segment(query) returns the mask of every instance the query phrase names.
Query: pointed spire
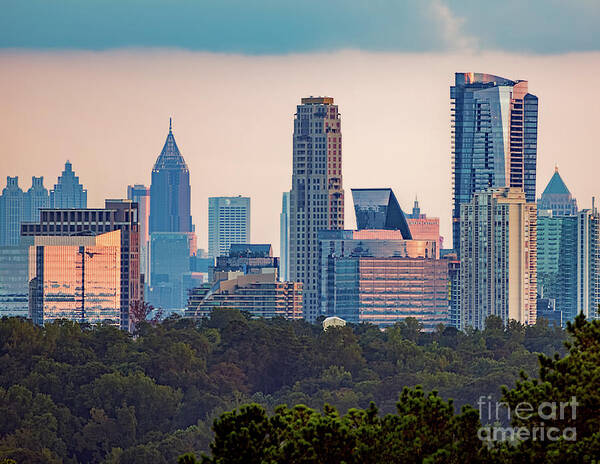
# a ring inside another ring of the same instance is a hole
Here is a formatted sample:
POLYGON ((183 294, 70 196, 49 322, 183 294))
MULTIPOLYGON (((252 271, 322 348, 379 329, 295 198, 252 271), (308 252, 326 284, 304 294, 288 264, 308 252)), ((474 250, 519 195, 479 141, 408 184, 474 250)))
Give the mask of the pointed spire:
POLYGON ((555 165, 555 173, 558 173, 558 166, 556 162, 555 165))
POLYGON ((169 132, 162 150, 155 163, 153 170, 164 169, 179 169, 188 170, 187 166, 177 146, 172 130, 172 118, 169 118, 169 132))
POLYGON ((170 116, 169 121, 169 134, 172 134, 172 119, 170 116))

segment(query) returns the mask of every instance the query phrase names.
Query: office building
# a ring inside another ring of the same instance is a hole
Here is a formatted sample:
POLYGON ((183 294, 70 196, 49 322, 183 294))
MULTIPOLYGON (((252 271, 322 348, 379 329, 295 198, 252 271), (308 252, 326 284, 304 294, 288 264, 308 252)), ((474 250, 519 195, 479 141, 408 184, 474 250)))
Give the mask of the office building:
POLYGON ((170 120, 168 134, 164 146, 153 167, 150 194, 149 233, 160 232, 193 232, 192 218, 190 213, 191 195, 189 170, 179 150, 174 137, 170 120))
POLYGON ((440 229, 439 218, 429 217, 424 213, 421 212, 417 198, 415 200, 411 215, 406 213, 406 219, 413 239, 418 240, 433 240, 438 242, 438 255, 443 246, 443 237, 440 236, 440 229))
POLYGON ((82 323, 106 323, 120 327, 121 311, 121 269, 123 264, 121 260, 121 230, 116 230, 94 236, 38 236, 34 238, 34 244, 30 248, 29 258, 30 264, 29 272, 30 284, 29 305, 31 317, 34 323, 40 325, 59 319, 65 319, 82 323))
POLYGON ((28 299, 29 289, 29 276, 28 272, 29 254, 29 240, 24 239, 20 245, 6 246, 0 246, 0 318, 4 316, 11 317, 29 317, 28 299))
POLYGON ((462 323, 460 305, 460 261, 455 253, 450 252, 442 255, 441 258, 448 262, 448 276, 449 308, 448 325, 459 329, 462 327, 462 323))
MULTIPOLYGON (((49 193, 43 184, 43 177, 34 177, 32 179, 32 185, 24 195, 24 206, 25 210, 24 221, 37 222, 40 218, 40 210, 44 208, 49 208, 50 202, 49 193)), ((20 226, 19 228, 19 234, 20 232, 20 226)))
POLYGON ((538 210, 550 210, 553 217, 568 216, 572 216, 576 214, 578 210, 576 200, 571 194, 558 171, 558 167, 556 167, 554 173, 538 201, 538 210))
POLYGON ((289 281, 289 262, 290 230, 290 192, 284 192, 282 196, 282 211, 280 215, 280 266, 279 275, 281 281, 289 281))
POLYGON ((71 163, 67 160, 65 167, 62 173, 58 178, 57 182, 54 186, 49 195, 50 208, 65 209, 69 208, 78 209, 87 208, 87 191, 79 181, 79 177, 75 175, 71 163))
POLYGON ((139 240, 140 260, 140 272, 144 277, 144 281, 147 282, 149 275, 149 255, 148 251, 149 245, 149 226, 150 204, 150 189, 144 185, 137 184, 133 185, 129 185, 127 191, 127 199, 137 203, 138 207, 139 240))
POLYGON ((155 307, 165 309, 183 309, 187 301, 187 296, 183 281, 184 275, 190 272, 191 264, 190 260, 194 242, 192 233, 174 232, 155 232, 150 235, 150 266, 149 293, 146 299, 155 307))
POLYGON ((7 184, 0 196, 0 246, 15 246, 19 245, 20 239, 20 231, 22 222, 39 220, 39 212, 40 208, 47 208, 49 204, 49 195, 47 190, 43 185, 43 177, 32 177, 32 186, 24 193, 18 185, 18 177, 7 177, 7 184))
POLYGON ((40 223, 23 223, 21 227, 21 235, 29 237, 44 236, 96 236, 117 230, 121 231, 120 238, 121 265, 120 270, 120 325, 123 330, 130 330, 129 309, 131 304, 141 298, 141 280, 139 264, 139 236, 137 208, 137 204, 128 200, 105 200, 105 208, 55 209, 44 209, 40 211, 40 223))
POLYGON ((506 187, 474 193, 471 202, 461 205, 461 239, 460 278, 461 328, 472 327, 483 330, 487 316, 493 315, 498 316, 506 323, 510 320, 515 320, 524 324, 534 324, 536 319, 536 204, 527 202, 523 189, 506 187))
POLYGON ((247 312, 252 316, 265 318, 282 317, 289 319, 302 319, 302 284, 298 282, 279 282, 275 273, 266 274, 253 274, 241 275, 229 280, 220 280, 212 285, 208 284, 191 290, 187 309, 186 316, 196 318, 208 317, 214 308, 220 308, 235 309, 247 312))
POLYGON ((7 184, 0 197, 0 246, 10 246, 18 245, 19 241, 19 235, 20 225, 24 218, 24 194, 18 184, 18 177, 7 177, 7 184))
POLYGON ((355 323, 368 322, 384 328, 412 316, 422 322, 426 330, 432 330, 439 324, 447 325, 449 313, 448 278, 448 261, 436 259, 437 242, 431 241, 406 239, 401 230, 355 230, 319 231, 321 249, 320 290, 321 315, 328 317, 336 316, 348 322, 355 323))
POLYGON ((289 277, 291 281, 303 282, 304 318, 313 322, 319 314, 318 274, 319 252, 318 230, 344 229, 344 195, 342 177, 342 148, 341 117, 332 97, 308 97, 301 100, 294 116, 292 186, 290 194, 290 240, 289 277))
POLYGON ((217 257, 215 266, 211 270, 210 281, 231 279, 239 275, 256 274, 274 274, 278 276, 279 259, 273 256, 272 246, 269 244, 232 244, 230 250, 229 255, 217 257))
POLYGON ((238 197, 209 197, 208 240, 209 247, 208 252, 210 257, 227 256, 232 244, 250 243, 250 197, 236 196, 238 197))
POLYGON ((529 93, 527 81, 514 81, 489 74, 473 73, 455 73, 455 85, 450 88, 452 129, 452 139, 453 227, 453 246, 461 259, 460 238, 460 229, 461 205, 469 203, 474 193, 497 187, 510 187, 523 188, 527 202, 535 202, 537 139, 538 98, 529 93))

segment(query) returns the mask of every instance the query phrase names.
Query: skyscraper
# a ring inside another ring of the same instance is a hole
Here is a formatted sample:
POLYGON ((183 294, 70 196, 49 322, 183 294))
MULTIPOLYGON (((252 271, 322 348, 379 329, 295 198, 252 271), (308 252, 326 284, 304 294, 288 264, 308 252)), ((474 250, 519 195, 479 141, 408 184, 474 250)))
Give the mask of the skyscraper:
POLYGON ((152 181, 150 189, 150 202, 149 233, 158 232, 193 232, 192 218, 190 212, 190 198, 191 194, 189 172, 187 165, 176 144, 172 131, 172 124, 170 119, 169 132, 162 150, 156 161, 152 171, 152 181))
POLYGON ((137 203, 138 207, 139 234, 140 250, 140 271, 144 276, 145 282, 147 282, 149 277, 149 259, 148 255, 149 237, 149 225, 150 203, 150 189, 144 185, 137 184, 135 185, 129 185, 127 192, 127 199, 137 203))
POLYGON ((41 208, 48 208, 50 203, 48 190, 43 186, 43 176, 41 177, 32 177, 32 185, 25 194, 25 221, 39 221, 40 215, 39 213, 41 208))
POLYGON ((20 224, 24 219, 24 194, 18 184, 18 177, 7 177, 7 184, 0 197, 0 246, 11 246, 18 245, 19 239, 20 224))
POLYGON ((190 272, 190 243, 190 233, 178 232, 155 232, 150 235, 149 251, 151 272, 149 282, 149 291, 147 299, 154 307, 171 310, 184 308, 187 298, 184 291, 183 282, 183 276, 190 272))
POLYGON ((482 330, 489 315, 499 316, 506 324, 510 319, 526 324, 535 324, 536 317, 536 203, 527 202, 522 188, 513 188, 505 187, 475 193, 471 201, 461 205, 461 244, 460 285, 461 329, 470 326, 482 330))
POLYGON ((304 317, 313 322, 319 314, 318 283, 318 272, 319 243, 317 234, 319 230, 344 229, 344 195, 342 179, 342 146, 341 123, 338 107, 332 97, 308 97, 301 100, 294 117, 292 188, 290 194, 290 245, 289 276, 290 280, 303 282, 303 291, 304 317))
POLYGON ((87 191, 82 185, 72 169, 72 165, 68 159, 65 164, 65 168, 59 177, 57 183, 50 192, 50 207, 63 209, 68 208, 87 208, 87 191))
POLYGON ((528 92, 528 81, 514 81, 493 75, 477 73, 455 73, 455 85, 450 88, 452 128, 453 183, 453 245, 460 257, 460 205, 471 201, 473 193, 496 187, 519 187, 524 190, 526 202, 534 202, 536 198, 535 192, 536 176, 538 98, 528 92))
POLYGON ((27 192, 23 192, 18 184, 18 177, 7 177, 7 184, 0 196, 0 246, 15 246, 19 244, 20 236, 21 223, 27 221, 35 221, 39 220, 39 212, 40 208, 47 208, 49 203, 48 191, 43 187, 43 177, 32 177, 32 185, 27 192))
POLYGON ((576 200, 571 194, 564 182, 558 171, 558 167, 555 167, 555 171, 543 192, 540 199, 538 199, 538 210, 552 210, 552 217, 565 216, 571 216, 576 214, 578 210, 576 200))
POLYGON ((238 197, 210 197, 208 209, 208 224, 209 256, 215 258, 219 256, 228 256, 231 244, 237 244, 250 243, 250 197, 236 196, 238 197))
POLYGON ((282 211, 280 215, 280 269, 279 276, 281 281, 289 281, 289 255, 290 233, 290 192, 284 192, 282 196, 282 211))

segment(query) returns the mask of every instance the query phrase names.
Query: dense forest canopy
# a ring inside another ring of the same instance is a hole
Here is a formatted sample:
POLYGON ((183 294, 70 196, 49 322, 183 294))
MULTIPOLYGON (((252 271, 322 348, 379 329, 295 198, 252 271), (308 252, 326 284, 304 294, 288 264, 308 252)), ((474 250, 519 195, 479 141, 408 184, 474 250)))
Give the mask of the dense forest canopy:
MULTIPOLYGON (((39 328, 20 318, 0 319, 0 457, 31 463, 174 463, 182 453, 210 453, 214 435, 211 426, 228 417, 225 411, 249 409, 268 418, 274 414, 294 416, 294 405, 304 405, 305 414, 340 420, 347 414, 372 414, 376 404, 378 417, 397 413, 397 404, 404 394, 413 402, 433 401, 456 425, 463 420, 459 412, 463 404, 475 405, 482 394, 499 401, 503 384, 514 388, 522 370, 529 378, 538 376, 538 355, 565 354, 566 332, 541 322, 528 328, 514 322, 504 327, 499 319, 489 318, 486 330, 461 332, 443 327, 425 334, 417 320, 409 319, 384 331, 368 324, 327 329, 302 321, 252 319, 235 310, 215 310, 210 318, 199 322, 174 317, 159 324, 141 324, 133 336, 108 326, 89 327, 62 320, 39 328), (286 403, 291 409, 277 408, 286 403)), ((467 422, 474 419, 467 410, 467 422)))

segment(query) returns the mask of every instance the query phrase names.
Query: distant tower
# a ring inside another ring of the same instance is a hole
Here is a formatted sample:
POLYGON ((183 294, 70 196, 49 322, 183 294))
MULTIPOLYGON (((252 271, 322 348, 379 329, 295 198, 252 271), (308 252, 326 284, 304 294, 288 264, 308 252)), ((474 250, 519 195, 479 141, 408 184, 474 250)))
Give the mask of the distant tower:
POLYGON ((576 200, 570 193, 558 171, 558 167, 555 167, 555 171, 538 201, 538 210, 552 210, 552 217, 569 216, 576 215, 578 210, 576 200))
POLYGON ((290 255, 289 266, 290 280, 303 282, 303 291, 304 317, 313 322, 319 315, 318 275, 319 265, 319 243, 317 234, 319 230, 344 229, 344 195, 342 179, 342 140, 340 115, 332 97, 309 97, 301 99, 301 104, 297 106, 294 119, 292 188, 290 194, 290 255))
POLYGON ((7 177, 7 184, 0 197, 0 246, 15 245, 19 245, 20 235, 20 223, 25 220, 24 211, 24 194, 18 184, 18 177, 7 177))
POLYGON ((150 204, 149 233, 158 232, 193 232, 192 220, 190 212, 190 202, 191 193, 188 167, 177 146, 172 131, 171 121, 170 119, 169 131, 163 148, 155 163, 152 172, 152 181, 150 191, 150 204))
POLYGON ((26 221, 35 222, 39 221, 40 217, 39 210, 42 208, 49 208, 50 203, 48 190, 43 186, 43 177, 32 177, 32 186, 25 194, 25 213, 26 221))
POLYGON ((71 163, 67 160, 65 164, 65 168, 54 187, 50 192, 50 207, 55 208, 87 208, 87 191, 79 182, 79 177, 75 176, 71 163))
POLYGON ((514 81, 494 75, 468 72, 455 74, 455 85, 450 88, 452 128, 453 190, 453 246, 460 258, 460 228, 461 204, 469 203, 474 193, 497 187, 518 187, 524 189, 526 202, 535 202, 537 143, 538 98, 528 92, 528 82, 521 80, 514 81))
POLYGON ((231 244, 243 244, 251 242, 250 235, 250 198, 239 196, 237 197, 213 197, 209 198, 209 213, 208 224, 209 246, 209 256, 213 258, 221 256, 228 256, 231 244))

